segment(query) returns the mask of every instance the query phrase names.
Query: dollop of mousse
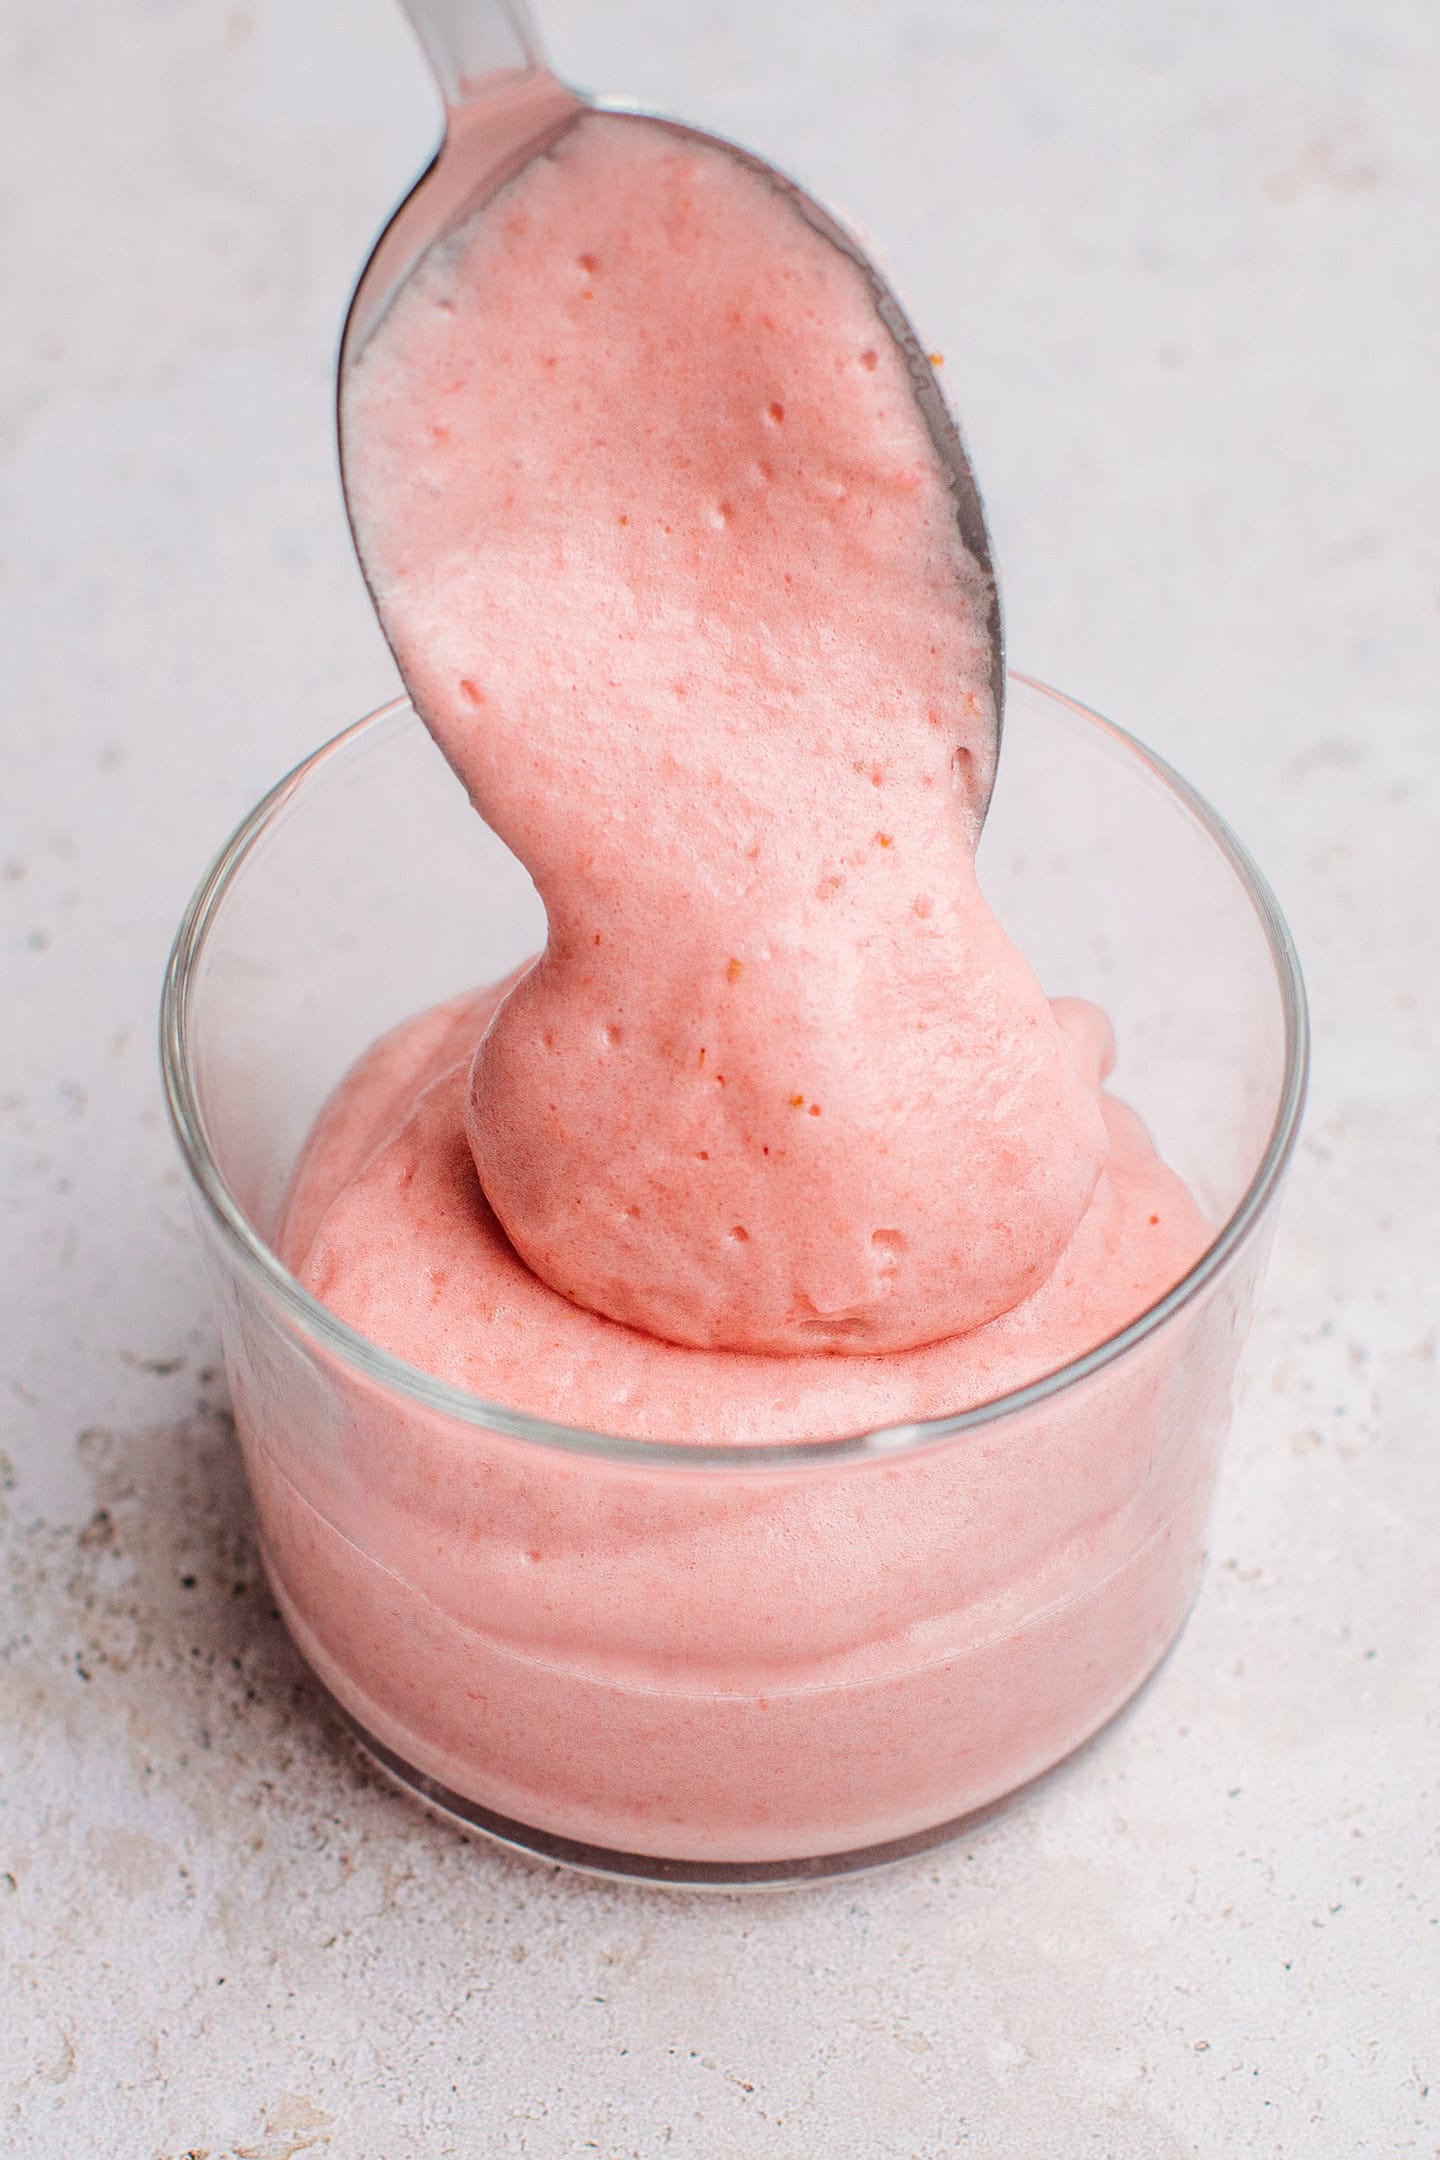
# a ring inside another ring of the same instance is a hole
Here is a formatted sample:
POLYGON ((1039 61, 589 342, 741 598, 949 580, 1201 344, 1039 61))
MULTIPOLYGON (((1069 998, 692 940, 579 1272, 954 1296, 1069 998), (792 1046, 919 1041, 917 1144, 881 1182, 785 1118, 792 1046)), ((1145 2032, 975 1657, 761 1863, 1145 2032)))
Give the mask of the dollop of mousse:
MULTIPOLYGON (((614 1322, 554 1292, 518 1258, 475 1178, 465 1135, 465 1103, 474 1044, 513 989, 514 978, 411 1018, 374 1046, 341 1083, 314 1127, 292 1182, 277 1249, 307 1289, 357 1331, 422 1370, 495 1404, 564 1424, 633 1438, 741 1445, 813 1440, 948 1415, 994 1399, 1060 1368, 1130 1323, 1190 1268, 1212 1232, 1183 1182, 1161 1162, 1139 1117, 1101 1087, 1114 1058, 1107 1017, 1084 1000, 1057 999, 1053 1013, 1107 1134, 1109 1154, 1093 1200, 1056 1267, 1030 1298, 980 1328, 905 1352, 839 1357, 824 1350, 784 1357, 723 1349, 700 1352, 614 1322)), ((899 1498, 895 1549, 913 1555, 927 1534, 899 1498)), ((995 1527, 996 1565, 1020 1533, 1009 1509, 995 1527)), ((845 1604, 832 1580, 826 1598, 839 1609, 845 1604)))
POLYGON ((955 505, 898 343, 862 270, 779 188, 733 155, 634 118, 590 113, 424 260, 346 375, 341 419, 356 540, 381 618, 417 707, 481 813, 529 868, 548 912, 548 945, 498 1005, 462 1082, 464 1132, 485 1198, 468 1201, 467 1238, 494 1222, 535 1278, 576 1306, 670 1344, 745 1353, 898 1352, 966 1334, 1021 1306, 1054 1274, 1095 1198, 1113 1136, 1048 1002, 983 901, 972 861, 994 748, 985 627, 992 594, 958 534, 955 505))

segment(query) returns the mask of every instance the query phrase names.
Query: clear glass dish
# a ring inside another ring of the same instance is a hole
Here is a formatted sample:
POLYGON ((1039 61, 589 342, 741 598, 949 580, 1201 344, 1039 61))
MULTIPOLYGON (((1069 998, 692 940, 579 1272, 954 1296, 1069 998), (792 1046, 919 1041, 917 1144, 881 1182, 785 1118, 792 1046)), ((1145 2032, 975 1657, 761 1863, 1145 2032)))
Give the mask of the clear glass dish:
POLYGON ((1217 1229, 1212 1245, 1171 1292, 1085 1356, 1011 1394, 928 1424, 744 1447, 630 1440, 550 1424, 446 1386, 355 1333, 301 1287, 271 1250, 288 1182, 313 1118, 345 1069, 382 1032, 415 1010, 506 973, 543 942, 543 914, 525 872, 483 826, 404 699, 344 732, 273 789, 223 849, 185 913, 164 986, 162 1053, 169 1106, 187 1168, 266 1564, 286 1625, 354 1732, 387 1773, 435 1808, 512 1846, 605 1874, 695 1887, 794 1883, 881 1865, 936 1844, 1088 1740, 1136 1692, 1178 1634, 1200 1581, 1213 1481, 1305 1083, 1306 1018, 1296 953, 1271 895, 1244 849, 1183 780, 1131 738, 1056 692, 1013 678, 1000 780, 981 848, 981 875, 997 912, 1052 994, 1090 996, 1112 1015, 1120 1047, 1115 1081, 1217 1229))

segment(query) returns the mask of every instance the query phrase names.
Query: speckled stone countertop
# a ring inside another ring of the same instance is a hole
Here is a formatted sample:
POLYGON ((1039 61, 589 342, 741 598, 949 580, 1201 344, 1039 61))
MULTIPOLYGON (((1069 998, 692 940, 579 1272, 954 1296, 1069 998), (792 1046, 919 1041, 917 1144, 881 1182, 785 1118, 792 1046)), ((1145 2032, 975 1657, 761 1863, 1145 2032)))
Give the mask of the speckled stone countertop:
POLYGON ((1183 1643, 1134 1714, 1048 1787, 937 1859, 800 1898, 703 1901, 586 1884, 463 1841, 382 1790, 321 1711, 260 1581, 182 1189, 159 1107, 152 1021, 166 945, 190 885, 222 836, 279 771, 393 687, 344 533, 330 439, 332 345, 353 267, 432 134, 428 85, 391 0, 12 0, 3 17, 5 775, 0 785, 3 1198, 4 1661, 0 1676, 0 2146, 7 2159, 611 2160, 1159 2159, 1440 2153, 1440 1517, 1435 1294, 1440 1188, 1436 847, 1440 786, 1440 36, 1432 0, 838 0, 551 0, 552 47, 570 72, 735 132, 792 167, 874 233, 927 338, 945 351, 992 510, 1015 657, 1146 736, 1204 788, 1260 853, 1301 940, 1316 1008, 1316 1081, 1223 1487, 1210 1581, 1183 1643))

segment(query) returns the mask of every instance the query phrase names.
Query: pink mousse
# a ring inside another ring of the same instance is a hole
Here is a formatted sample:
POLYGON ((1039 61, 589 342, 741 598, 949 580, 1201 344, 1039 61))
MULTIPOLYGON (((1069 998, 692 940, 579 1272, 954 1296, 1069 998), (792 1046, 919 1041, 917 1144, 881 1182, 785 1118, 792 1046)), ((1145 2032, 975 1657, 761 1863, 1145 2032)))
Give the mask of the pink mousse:
POLYGON ((818 1469, 690 1467, 505 1437, 509 1411, 618 1436, 747 1447, 905 1425, 990 1400, 1068 1363, 1138 1316, 1199 1257, 1208 1228, 1129 1110, 1104 1093, 1111 1033, 1091 1006, 1048 1002, 980 896, 972 859, 993 734, 981 630, 990 594, 964 548, 903 359, 857 267, 748 167, 645 122, 587 116, 410 280, 347 382, 342 421, 358 541, 383 620, 419 709, 483 815, 531 869, 549 915, 546 952, 512 979, 411 1019, 365 1056, 319 1119, 294 1180, 279 1246, 305 1285, 370 1340, 496 1406, 463 1418, 316 1352, 275 1379, 239 1361, 235 1397, 275 1590, 305 1654, 363 1728, 410 1767, 499 1816, 608 1850, 739 1864, 862 1850, 962 1816, 1047 1766, 1110 1716, 1161 1656, 1192 1595, 1233 1356, 1234 1312, 1205 1302, 1092 1378, 943 1444, 818 1469))
POLYGON ((548 946, 490 1025, 473 1065, 468 1140, 489 1205, 532 1273, 578 1304, 679 1344, 772 1352, 901 1350, 967 1331, 1016 1306, 1050 1276, 1097 1188, 1106 1129, 1037 983, 983 902, 971 862, 994 733, 984 627, 990 591, 956 531, 955 507, 898 347, 859 268, 763 178, 730 156, 635 119, 586 117, 413 275, 347 379, 342 420, 355 533, 382 619, 417 705, 484 816, 531 870, 548 913, 548 946))
POLYGON ((1097 1193, 1054 1272, 1026 1302, 978 1329, 909 1351, 843 1356, 824 1351, 788 1356, 688 1348, 608 1320, 550 1289, 519 1259, 479 1186, 463 1133, 467 1076, 475 1045, 510 985, 500 985, 410 1020, 376 1046, 349 1076, 315 1127, 291 1192, 281 1242, 283 1255, 314 1294, 362 1333, 420 1368, 490 1401, 558 1422, 634 1437, 733 1443, 808 1439, 946 1415, 1008 1392, 1072 1360, 1122 1327, 1183 1273, 1208 1240, 1206 1225, 1181 1181, 1161 1163, 1133 1111, 1100 1091, 1113 1054, 1109 1025, 1093 1005, 1060 1000, 1055 1014, 1109 1137, 1109 1154, 1097 1193))

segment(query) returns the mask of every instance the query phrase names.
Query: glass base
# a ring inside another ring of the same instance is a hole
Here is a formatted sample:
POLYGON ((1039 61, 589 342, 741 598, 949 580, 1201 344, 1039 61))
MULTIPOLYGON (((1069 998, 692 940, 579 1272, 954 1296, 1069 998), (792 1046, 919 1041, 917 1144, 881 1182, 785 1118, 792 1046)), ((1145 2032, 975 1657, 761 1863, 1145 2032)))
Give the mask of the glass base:
POLYGON ((730 1893, 791 1889, 883 1871, 961 1839, 1043 1787, 1061 1771, 1078 1761, 1139 1703, 1169 1659, 1184 1627, 1183 1623, 1158 1660, 1133 1691, 1093 1733, 1040 1774, 987 1804, 905 1837, 848 1851, 812 1857, 730 1863, 657 1857, 592 1846, 504 1817, 461 1795, 409 1764, 372 1734, 320 1681, 316 1681, 338 1720, 363 1753, 392 1786, 451 1825, 517 1853, 594 1877, 668 1889, 730 1893))

